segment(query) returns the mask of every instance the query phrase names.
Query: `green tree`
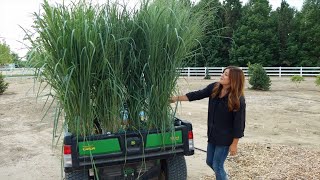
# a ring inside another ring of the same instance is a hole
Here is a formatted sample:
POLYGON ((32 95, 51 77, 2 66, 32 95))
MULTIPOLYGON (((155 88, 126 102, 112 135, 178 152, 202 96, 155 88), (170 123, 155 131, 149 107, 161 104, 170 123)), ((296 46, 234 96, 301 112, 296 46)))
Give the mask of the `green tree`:
POLYGON ((191 61, 190 66, 217 66, 221 65, 223 60, 220 55, 220 50, 222 46, 222 42, 221 33, 223 25, 221 15, 222 17, 222 6, 219 0, 202 0, 193 7, 193 12, 200 18, 198 18, 204 28, 203 29, 205 36, 204 38, 199 40, 199 46, 195 49, 201 49, 200 53, 201 55, 196 57, 195 61, 191 61))
POLYGON ((292 20, 291 29, 293 30, 289 33, 287 41, 287 52, 286 54, 288 63, 286 63, 290 66, 299 66, 300 64, 301 57, 300 46, 301 48, 299 41, 301 35, 300 33, 301 19, 302 17, 300 12, 296 10, 295 11, 294 17, 292 20))
POLYGON ((252 89, 259 90, 263 90, 265 91, 270 89, 271 83, 270 77, 267 74, 265 70, 266 69, 263 69, 262 65, 257 63, 255 64, 250 64, 250 63, 248 64, 249 84, 250 84, 252 89))
POLYGON ((0 43, 0 65, 3 65, 8 64, 13 62, 13 60, 12 56, 10 52, 10 48, 5 42, 1 42, 3 43, 0 43))
POLYGON ((222 60, 222 62, 220 66, 225 66, 230 65, 230 52, 231 48, 232 48, 234 31, 238 28, 240 19, 241 19, 242 13, 242 6, 239 0, 224 0, 223 3, 223 9, 222 13, 223 17, 223 25, 224 27, 222 31, 222 45, 219 51, 220 56, 222 60))
POLYGON ((14 52, 11 52, 12 60, 13 63, 18 64, 20 60, 20 58, 18 54, 14 52))
POLYGON ((0 73, 0 95, 2 95, 8 87, 9 84, 8 83, 4 81, 4 75, 3 77, 2 73, 0 73))
POLYGON ((19 68, 24 67, 26 66, 26 62, 25 61, 21 61, 21 59, 17 53, 13 52, 10 54, 12 55, 13 63, 14 63, 16 67, 21 67, 19 68))
POLYGON ((235 43, 231 50, 231 57, 232 55, 231 63, 236 65, 243 66, 247 66, 248 62, 255 63, 259 63, 264 66, 271 66, 275 63, 273 57, 274 50, 278 49, 277 37, 275 31, 276 26, 273 21, 270 20, 271 7, 269 4, 268 0, 250 0, 243 8, 243 16, 241 20, 241 26, 235 31, 234 35, 234 39, 235 43))
POLYGON ((284 0, 282 0, 281 5, 274 13, 277 19, 277 31, 279 47, 278 57, 274 57, 280 60, 274 65, 279 66, 292 66, 294 63, 294 61, 290 59, 289 42, 289 37, 291 36, 293 29, 293 20, 295 13, 295 9, 291 8, 288 3, 284 0))
POLYGON ((301 66, 320 66, 320 11, 320 0, 305 0, 301 11, 300 28, 299 46, 301 62, 300 63, 301 66))

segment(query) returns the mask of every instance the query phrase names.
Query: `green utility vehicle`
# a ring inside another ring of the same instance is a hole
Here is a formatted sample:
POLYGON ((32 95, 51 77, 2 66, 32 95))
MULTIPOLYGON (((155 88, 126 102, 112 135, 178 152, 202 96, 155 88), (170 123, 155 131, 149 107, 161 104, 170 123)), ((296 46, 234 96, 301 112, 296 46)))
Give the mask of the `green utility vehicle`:
POLYGON ((160 132, 156 130, 142 132, 128 131, 114 134, 106 133, 84 137, 76 137, 69 133, 65 133, 64 142, 64 163, 65 179, 69 180, 94 179, 119 180, 133 180, 137 179, 146 180, 156 179, 181 180, 187 179, 187 170, 184 156, 189 156, 194 154, 194 148, 192 127, 191 123, 176 118, 174 124, 174 129, 166 132, 160 132))

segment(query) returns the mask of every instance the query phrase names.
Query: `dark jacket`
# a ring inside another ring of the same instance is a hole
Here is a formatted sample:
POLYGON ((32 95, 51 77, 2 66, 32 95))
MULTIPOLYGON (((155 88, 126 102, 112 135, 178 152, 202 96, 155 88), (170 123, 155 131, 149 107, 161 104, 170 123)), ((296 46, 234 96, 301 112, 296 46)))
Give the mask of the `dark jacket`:
POLYGON ((240 138, 244 136, 245 122, 245 113, 246 105, 244 96, 240 97, 240 109, 237 111, 228 111, 228 94, 222 98, 216 97, 214 98, 210 97, 215 83, 211 83, 205 88, 201 90, 188 93, 186 95, 190 101, 198 100, 209 97, 208 114, 208 131, 207 129, 208 142, 216 145, 220 145, 227 146, 231 145, 233 138, 240 138))

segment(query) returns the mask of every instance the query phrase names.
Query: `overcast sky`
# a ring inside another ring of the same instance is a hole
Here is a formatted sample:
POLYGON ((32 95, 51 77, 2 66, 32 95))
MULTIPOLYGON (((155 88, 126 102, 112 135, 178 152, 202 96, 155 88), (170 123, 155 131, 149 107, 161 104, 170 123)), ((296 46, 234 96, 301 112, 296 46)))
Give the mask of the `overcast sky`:
MULTIPOLYGON (((20 27, 20 26, 26 29, 30 29, 31 25, 32 25, 33 21, 32 13, 39 11, 40 5, 44 0, 0 0, 0 24, 1 22, 0 31, 0 39, 1 43, 4 40, 10 47, 12 51, 19 54, 19 56, 23 56, 27 51, 24 44, 23 39, 25 33, 20 27)), ((300 10, 304 0, 287 0, 291 7, 295 7, 296 9, 300 10)), ((269 0, 269 2, 274 10, 281 5, 281 0, 269 0)), ((140 0, 130 0, 130 4, 135 4, 140 0)), ((50 2, 62 2, 62 0, 47 0, 50 2)), ((104 2, 107 0, 94 0, 93 1, 104 2)), ((245 3, 249 0, 242 0, 243 3, 245 3)), ((67 0, 65 1, 71 1, 67 0)))

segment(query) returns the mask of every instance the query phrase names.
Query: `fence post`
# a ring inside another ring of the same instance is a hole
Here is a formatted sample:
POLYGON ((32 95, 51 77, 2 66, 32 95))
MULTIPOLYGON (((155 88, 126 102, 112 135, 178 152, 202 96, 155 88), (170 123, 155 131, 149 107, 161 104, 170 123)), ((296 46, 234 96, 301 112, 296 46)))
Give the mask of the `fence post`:
POLYGON ((188 77, 190 77, 190 67, 188 67, 188 77))
POLYGON ((300 75, 302 78, 302 65, 300 68, 300 75))
POLYGON ((281 65, 279 68, 279 77, 281 77, 281 65))

